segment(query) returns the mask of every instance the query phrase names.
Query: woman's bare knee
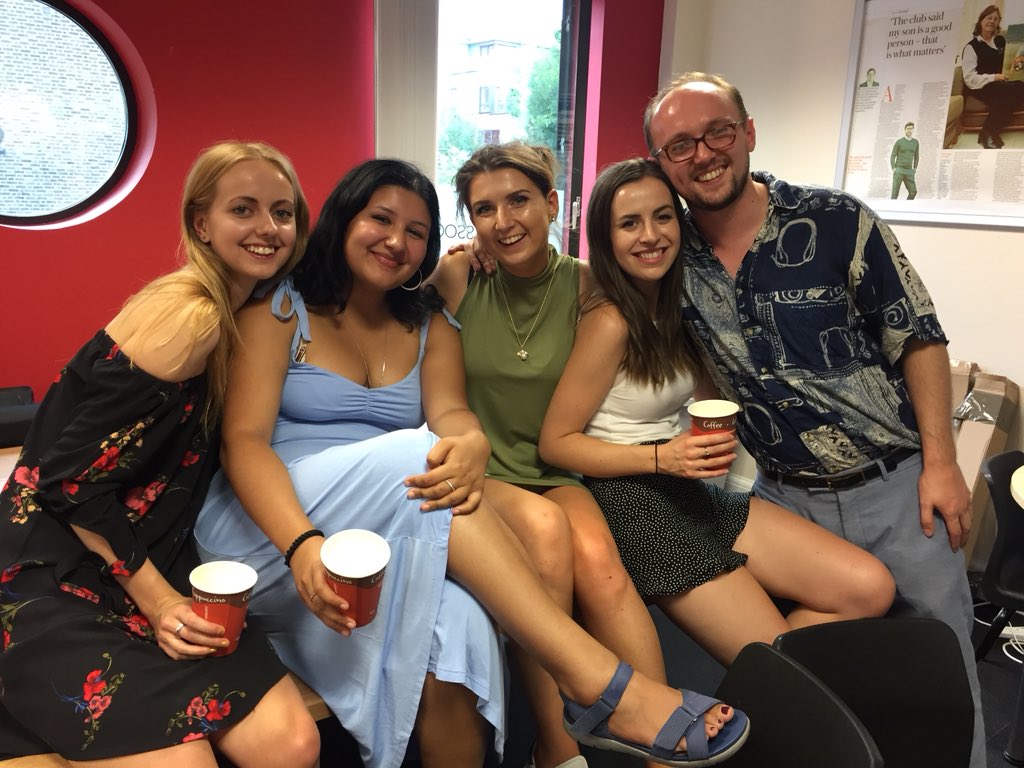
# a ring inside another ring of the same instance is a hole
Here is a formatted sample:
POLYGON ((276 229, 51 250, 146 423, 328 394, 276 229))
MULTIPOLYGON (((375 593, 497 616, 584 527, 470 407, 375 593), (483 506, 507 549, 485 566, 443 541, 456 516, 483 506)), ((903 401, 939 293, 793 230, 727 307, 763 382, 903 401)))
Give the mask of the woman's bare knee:
POLYGON ((234 763, 245 768, 289 768, 293 766, 315 766, 319 760, 320 738, 318 729, 302 700, 301 695, 290 677, 285 676, 263 697, 252 712, 242 721, 221 736, 216 745, 234 763))
POLYGON ((883 616, 887 613, 895 597, 895 583, 892 574, 884 564, 872 555, 856 568, 854 576, 850 581, 851 587, 855 592, 850 602, 850 608, 858 614, 852 618, 883 616))
POLYGON ((588 602, 620 599, 622 595, 634 590, 632 582, 622 563, 617 547, 610 533, 574 531, 573 544, 574 577, 575 587, 578 599, 588 602))

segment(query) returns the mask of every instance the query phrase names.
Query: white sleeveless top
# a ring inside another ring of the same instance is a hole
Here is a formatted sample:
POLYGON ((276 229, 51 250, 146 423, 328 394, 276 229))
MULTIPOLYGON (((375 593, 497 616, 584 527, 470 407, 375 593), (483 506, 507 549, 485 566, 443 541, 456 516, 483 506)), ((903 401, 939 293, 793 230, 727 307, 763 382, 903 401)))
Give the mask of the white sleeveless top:
POLYGON ((679 375, 656 390, 651 384, 640 384, 627 378, 626 373, 620 369, 610 390, 584 430, 587 435, 613 443, 631 444, 672 438, 689 427, 689 417, 685 410, 685 405, 692 396, 695 382, 690 374, 679 375))

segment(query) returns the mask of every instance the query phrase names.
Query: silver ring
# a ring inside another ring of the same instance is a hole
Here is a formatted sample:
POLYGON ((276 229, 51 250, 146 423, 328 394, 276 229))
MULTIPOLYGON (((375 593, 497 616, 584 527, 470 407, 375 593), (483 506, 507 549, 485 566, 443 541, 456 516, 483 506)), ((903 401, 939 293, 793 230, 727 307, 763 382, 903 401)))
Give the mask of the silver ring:
POLYGON ((456 490, 455 486, 452 484, 450 480, 446 479, 443 481, 448 484, 450 488, 453 494, 456 490))
POLYGON ((180 634, 182 629, 186 626, 184 623, 179 621, 178 625, 174 628, 174 634, 180 638, 181 636, 180 634))

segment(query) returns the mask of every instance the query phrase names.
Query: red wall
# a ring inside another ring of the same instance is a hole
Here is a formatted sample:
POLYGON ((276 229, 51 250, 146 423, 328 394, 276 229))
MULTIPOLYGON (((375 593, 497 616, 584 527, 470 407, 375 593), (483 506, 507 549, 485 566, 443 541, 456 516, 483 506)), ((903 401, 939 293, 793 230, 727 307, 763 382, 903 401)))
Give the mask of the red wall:
MULTIPOLYGON (((648 155, 642 128, 643 115, 649 100, 659 89, 660 56, 664 7, 661 0, 593 0, 592 9, 590 59, 588 72, 586 145, 584 151, 582 209, 585 213, 594 181, 602 168, 611 163, 630 157, 648 155)), ((581 258, 587 258, 585 239, 581 239, 581 258)))
MULTIPOLYGON (((0 386, 30 384, 39 400, 56 372, 88 337, 105 324, 128 296, 148 280, 175 267, 181 187, 190 164, 203 147, 223 138, 265 140, 291 156, 314 213, 337 179, 353 164, 373 155, 374 136, 373 0, 346 0, 342 2, 247 0, 244 4, 201 0, 97 0, 97 4, 133 45, 151 80, 157 123, 152 157, 138 185, 114 208, 90 221, 62 229, 22 230, 0 227, 0 263, 5 299, 0 315, 0 386)), ((72 0, 87 15, 96 9, 90 0, 72 0)))

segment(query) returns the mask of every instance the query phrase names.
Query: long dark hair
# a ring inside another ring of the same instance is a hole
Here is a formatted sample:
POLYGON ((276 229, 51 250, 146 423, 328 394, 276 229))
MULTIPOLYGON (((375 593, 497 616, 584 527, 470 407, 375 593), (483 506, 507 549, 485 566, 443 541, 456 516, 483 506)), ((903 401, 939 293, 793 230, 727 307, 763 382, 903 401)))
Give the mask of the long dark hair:
MULTIPOLYGON (((411 163, 395 159, 373 159, 362 163, 350 170, 338 183, 325 201, 316 224, 310 236, 305 256, 292 273, 295 285, 307 304, 314 306, 337 306, 339 313, 344 310, 352 285, 352 275, 344 253, 345 239, 350 223, 368 204, 375 191, 384 186, 396 186, 409 190, 424 200, 430 217, 430 227, 426 242, 426 254, 417 274, 410 280, 414 286, 427 279, 437 266, 440 249, 440 218, 437 194, 431 181, 411 163)), ((392 315, 410 328, 421 325, 432 312, 441 310, 444 302, 432 286, 408 287, 399 286, 387 292, 385 298, 392 315)))
POLYGON ((626 351, 621 367, 630 379, 659 387, 681 373, 695 373, 699 368, 699 361, 692 338, 682 320, 679 298, 682 292, 683 268, 681 257, 677 258, 660 282, 654 320, 650 317, 644 296, 618 265, 612 243, 612 205, 615 194, 622 186, 650 177, 664 184, 672 199, 676 217, 681 226, 684 214, 682 206, 669 181, 655 162, 638 158, 619 162, 606 167, 595 181, 589 201, 586 220, 586 231, 592 270, 602 295, 583 310, 596 308, 604 301, 614 304, 623 316, 628 329, 626 351))

